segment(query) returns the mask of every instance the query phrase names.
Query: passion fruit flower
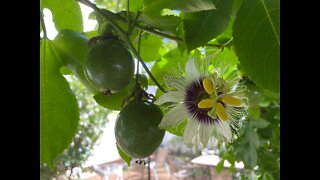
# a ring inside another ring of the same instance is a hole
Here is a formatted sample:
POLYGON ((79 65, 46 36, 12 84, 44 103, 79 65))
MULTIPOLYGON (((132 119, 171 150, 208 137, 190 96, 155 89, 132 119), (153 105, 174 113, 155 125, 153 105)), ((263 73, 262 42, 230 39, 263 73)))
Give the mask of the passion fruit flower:
POLYGON ((197 145, 201 144, 203 148, 207 146, 210 139, 214 142, 221 141, 233 142, 233 135, 237 133, 242 124, 242 121, 245 119, 247 107, 247 98, 244 97, 244 86, 239 83, 239 76, 235 73, 227 78, 223 78, 223 73, 220 69, 214 68, 213 71, 209 71, 207 60, 202 60, 202 62, 195 63, 195 60, 191 59, 186 62, 185 75, 165 75, 165 81, 168 87, 175 89, 164 94, 155 101, 155 104, 160 105, 168 102, 173 103, 169 108, 172 107, 163 117, 159 126, 162 129, 176 126, 185 120, 188 120, 183 135, 185 144, 189 146, 197 145))

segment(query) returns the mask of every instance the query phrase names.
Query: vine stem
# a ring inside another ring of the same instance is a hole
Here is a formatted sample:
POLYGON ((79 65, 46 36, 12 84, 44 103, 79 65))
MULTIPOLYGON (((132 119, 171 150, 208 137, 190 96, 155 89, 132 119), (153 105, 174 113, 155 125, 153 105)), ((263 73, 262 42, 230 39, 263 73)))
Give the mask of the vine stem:
POLYGON ((150 165, 150 157, 148 157, 148 180, 151 180, 151 176, 150 165))
POLYGON ((43 17, 43 13, 41 9, 40 10, 40 21, 43 31, 44 38, 47 38, 47 33, 44 21, 43 17))
POLYGON ((129 11, 130 6, 129 5, 129 0, 127 0, 127 19, 128 33, 129 38, 131 33, 129 30, 131 26, 130 25, 129 11))
MULTIPOLYGON (((172 35, 166 34, 162 32, 146 27, 142 26, 137 23, 136 22, 133 26, 139 29, 149 33, 152 34, 156 35, 173 40, 181 42, 185 41, 182 39, 184 38, 177 37, 172 35)), ((107 16, 111 16, 116 19, 123 23, 127 23, 127 19, 123 17, 108 10, 104 11, 106 12, 100 12, 103 14, 107 16)), ((215 47, 222 49, 220 48, 227 47, 219 44, 210 44, 208 43, 204 45, 206 46, 215 47)), ((82 2, 87 0, 76 0, 90 7, 92 6, 86 2, 82 2)), ((127 18, 129 18, 128 16, 127 14, 127 18)))
MULTIPOLYGON (((131 25, 139 29, 149 33, 152 34, 160 36, 166 38, 176 41, 182 42, 184 41, 183 38, 178 37, 161 32, 147 27, 142 26, 137 23, 133 25, 131 25)), ((111 16, 117 19, 118 20, 123 23, 127 23, 127 19, 121 16, 110 11, 106 10, 105 12, 107 16, 111 16)), ((222 48, 227 46, 224 45, 218 44, 210 44, 208 43, 204 45, 206 46, 222 48)), ((137 13, 141 13, 140 11, 137 13)), ((129 18, 128 15, 127 18, 129 18)))
MULTIPOLYGON (((142 31, 141 29, 139 33, 138 44, 138 53, 140 56, 140 47, 141 39, 142 31)), ((138 77, 139 73, 139 61, 137 61, 137 65, 136 76, 136 84, 138 84, 139 80, 138 81, 139 75, 138 77)))
POLYGON ((118 26, 113 20, 113 19, 108 16, 101 11, 96 5, 87 0, 75 0, 83 4, 88 6, 105 17, 110 23, 119 33, 122 38, 128 43, 129 47, 132 51, 132 52, 136 57, 142 65, 150 77, 152 81, 156 84, 161 91, 166 92, 164 89, 158 82, 154 77, 143 60, 142 59, 137 51, 131 42, 125 31, 118 26))

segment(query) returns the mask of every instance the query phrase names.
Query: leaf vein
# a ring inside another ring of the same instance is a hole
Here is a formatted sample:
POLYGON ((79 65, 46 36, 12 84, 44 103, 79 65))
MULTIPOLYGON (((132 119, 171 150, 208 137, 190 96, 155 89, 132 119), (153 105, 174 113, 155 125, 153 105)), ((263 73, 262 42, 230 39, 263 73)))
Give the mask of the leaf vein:
POLYGON ((268 10, 267 9, 266 5, 265 4, 264 0, 260 0, 260 1, 262 4, 265 11, 267 15, 267 17, 269 21, 269 23, 270 23, 275 36, 277 40, 277 42, 280 46, 280 41, 279 37, 277 33, 274 25, 268 10))

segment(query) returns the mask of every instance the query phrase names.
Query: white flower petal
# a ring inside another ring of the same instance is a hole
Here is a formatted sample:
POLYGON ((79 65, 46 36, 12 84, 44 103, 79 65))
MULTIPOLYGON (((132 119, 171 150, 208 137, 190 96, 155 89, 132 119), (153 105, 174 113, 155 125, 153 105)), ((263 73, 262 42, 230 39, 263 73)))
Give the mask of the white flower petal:
POLYGON ((168 75, 165 75, 164 79, 167 86, 170 87, 175 88, 180 91, 184 91, 187 85, 184 79, 183 78, 183 77, 176 76, 167 74, 168 75))
POLYGON ((178 103, 183 101, 184 99, 184 92, 182 91, 170 91, 166 93, 159 97, 159 99, 157 99, 154 103, 158 105, 160 105, 167 102, 173 102, 178 103))
POLYGON ((227 123, 224 122, 219 120, 218 122, 220 123, 215 125, 217 125, 217 129, 219 133, 223 135, 227 140, 229 142, 231 142, 232 134, 231 130, 227 123))
POLYGON ((197 80, 199 80, 200 76, 200 74, 197 68, 193 59, 189 59, 186 64, 186 80, 187 84, 188 84, 197 80))
POLYGON ((172 126, 178 125, 181 121, 186 119, 190 117, 190 116, 187 111, 184 105, 185 104, 179 103, 167 113, 164 116, 160 124, 159 123, 159 128, 164 129, 169 127, 172 126))
POLYGON ((201 143, 204 149, 206 147, 212 132, 212 126, 209 124, 200 124, 199 131, 199 138, 201 143))
POLYGON ((193 142, 194 136, 196 136, 198 129, 198 127, 199 123, 194 118, 190 118, 188 121, 188 122, 184 131, 184 142, 188 147, 192 146, 193 142))

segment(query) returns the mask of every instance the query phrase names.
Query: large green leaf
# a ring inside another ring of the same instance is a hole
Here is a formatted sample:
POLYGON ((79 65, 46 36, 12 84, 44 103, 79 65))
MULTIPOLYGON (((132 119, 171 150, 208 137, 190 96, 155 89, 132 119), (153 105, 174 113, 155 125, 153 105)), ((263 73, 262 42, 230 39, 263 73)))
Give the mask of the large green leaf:
POLYGON ((83 22, 81 10, 79 4, 74 0, 40 0, 40 5, 41 9, 46 8, 47 8, 51 11, 53 19, 53 21, 57 30, 64 29, 69 29, 82 32, 83 28, 83 22))
POLYGON ((215 170, 219 173, 224 169, 224 163, 225 159, 223 157, 218 163, 216 166, 215 170))
POLYGON ((243 161, 245 165, 251 168, 254 168, 256 166, 258 158, 258 156, 257 152, 255 148, 249 144, 248 143, 244 151, 243 157, 243 161))
MULTIPOLYGON (((174 33, 176 32, 176 28, 180 25, 182 21, 181 18, 176 16, 170 15, 161 16, 160 14, 150 13, 146 13, 142 12, 139 16, 138 20, 138 23, 143 24, 149 27, 163 31, 174 33)), ((134 21, 136 17, 137 13, 130 12, 129 15, 131 22, 135 22, 134 21)), ((121 16, 125 18, 127 18, 127 12, 125 11, 124 11, 117 13, 121 16)))
POLYGON ((186 120, 183 121, 176 126, 173 126, 166 129, 166 131, 167 131, 177 136, 183 136, 184 131, 188 121, 186 120))
POLYGON ((258 85, 264 88, 277 92, 280 90, 280 0, 245 0, 239 10, 233 27, 234 45, 242 67, 250 78, 258 85))
POLYGON ((163 9, 165 8, 174 10, 178 10, 188 12, 202 11, 205 10, 215 9, 215 7, 211 0, 143 0, 143 3, 144 7, 143 12, 154 13, 158 13, 163 9))
POLYGON ((185 41, 188 51, 190 51, 193 49, 206 44, 209 41, 217 36, 225 30, 229 23, 230 17, 231 17, 233 1, 231 0, 212 0, 216 7, 216 9, 206 11, 189 13, 185 13, 183 20, 185 35, 185 41))
MULTIPOLYGON (((162 40, 158 37, 153 35, 145 34, 145 35, 141 37, 140 50, 140 55, 142 59, 146 62, 154 61, 160 58, 159 49, 160 48, 162 44, 162 40)), ((134 45, 138 50, 138 41, 134 43, 134 45)))
POLYGON ((63 55, 58 49, 54 48, 49 40, 43 39, 40 43, 40 161, 48 164, 53 169, 53 161, 71 142, 77 130, 79 119, 79 111, 77 101, 75 96, 71 90, 67 81, 60 73, 60 68, 62 65, 61 59, 63 55))
MULTIPOLYGON (((143 7, 143 0, 129 0, 129 10, 132 12, 136 12, 142 9, 143 7)), ((127 8, 127 4, 128 0, 122 0, 125 8, 126 6, 127 8)))
POLYGON ((169 15, 163 16, 155 14, 150 14, 144 13, 140 16, 139 21, 142 22, 143 22, 149 26, 156 29, 167 31, 173 33, 175 33, 176 29, 181 23, 182 21, 180 17, 169 15))

